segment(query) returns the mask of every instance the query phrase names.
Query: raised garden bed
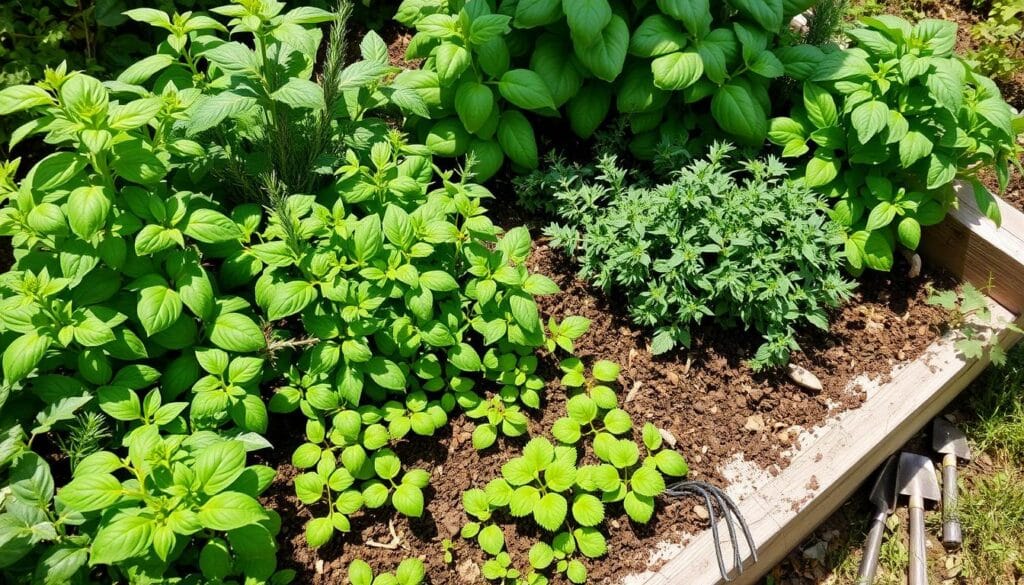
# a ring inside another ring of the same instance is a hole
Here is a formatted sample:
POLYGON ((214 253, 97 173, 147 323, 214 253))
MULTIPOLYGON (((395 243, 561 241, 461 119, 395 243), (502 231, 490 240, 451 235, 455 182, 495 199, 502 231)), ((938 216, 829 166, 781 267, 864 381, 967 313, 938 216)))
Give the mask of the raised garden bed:
MULTIPOLYGON (((919 358, 895 368, 889 380, 877 385, 867 385, 867 398, 862 406, 841 415, 802 437, 800 448, 795 449, 789 466, 778 475, 764 473, 728 490, 738 497, 740 509, 748 520, 757 546, 759 561, 754 565, 748 551, 744 550, 745 572, 732 574, 735 583, 753 583, 770 570, 847 499, 882 462, 923 427, 988 366, 988 359, 967 359, 958 352, 949 334, 935 341, 919 358)), ((928 262, 940 264, 964 280, 989 288, 994 322, 1024 324, 1021 312, 1024 307, 1024 214, 1000 201, 1004 224, 998 230, 977 209, 968 189, 960 192, 960 208, 942 224, 925 232, 924 248, 928 262)), ((669 559, 657 569, 625 578, 623 583, 653 585, 685 582, 696 585, 724 583, 714 559, 714 540, 709 530, 662 556, 669 559)), ((1010 347, 1021 339, 1019 335, 998 326, 989 333, 998 337, 1000 346, 1010 347)))

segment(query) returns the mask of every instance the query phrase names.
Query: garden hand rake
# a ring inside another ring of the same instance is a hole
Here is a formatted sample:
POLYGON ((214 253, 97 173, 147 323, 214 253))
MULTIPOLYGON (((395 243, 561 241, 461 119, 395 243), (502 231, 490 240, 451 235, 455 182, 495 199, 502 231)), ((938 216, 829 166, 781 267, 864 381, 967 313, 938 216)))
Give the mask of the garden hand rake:
POLYGON ((733 565, 738 573, 742 573, 744 568, 740 552, 740 546, 736 524, 738 524, 750 551, 753 561, 757 562, 757 550, 751 533, 747 524, 734 501, 721 489, 705 482, 693 481, 686 481, 677 483, 667 487, 665 495, 672 497, 680 497, 691 495, 703 498, 708 512, 710 525, 714 539, 718 566, 723 580, 730 581, 729 572, 726 568, 720 539, 715 510, 717 506, 725 520, 733 553, 733 565))

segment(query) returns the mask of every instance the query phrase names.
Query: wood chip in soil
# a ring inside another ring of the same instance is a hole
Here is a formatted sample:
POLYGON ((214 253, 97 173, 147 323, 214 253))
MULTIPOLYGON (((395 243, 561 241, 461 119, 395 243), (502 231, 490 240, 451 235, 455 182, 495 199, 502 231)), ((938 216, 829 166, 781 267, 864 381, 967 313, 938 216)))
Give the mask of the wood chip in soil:
MULTIPOLYGON (((941 332, 943 312, 924 303, 927 281, 948 288, 952 281, 932 272, 912 281, 904 277, 906 266, 899 263, 890 274, 866 274, 852 304, 834 313, 830 332, 806 333, 799 338, 805 350, 792 358, 820 378, 825 388, 819 394, 800 388, 782 374, 755 374, 744 365, 761 341, 755 332, 704 330, 689 352, 654 358, 647 351, 648 335, 631 324, 622 310, 624 298, 607 298, 576 278, 576 266, 540 241, 528 263, 531 270, 551 276, 563 291, 539 301, 544 318, 582 315, 592 320, 591 330, 577 342, 577 353, 586 361, 609 358, 622 364, 621 396, 635 388, 632 399, 624 405, 638 428, 648 421, 671 432, 691 468, 691 478, 724 484, 719 468, 737 456, 776 473, 788 464, 784 453, 794 448, 791 435, 779 431, 795 426, 811 429, 846 409, 859 407, 865 397, 861 390, 847 388, 860 373, 883 380, 896 363, 918 358, 941 332), (759 416, 764 424, 753 431, 745 425, 751 416, 759 416)), ((471 445, 472 421, 455 414, 450 425, 431 438, 410 436, 395 447, 407 468, 420 467, 432 473, 424 517, 411 520, 396 514, 360 512, 352 518, 353 531, 315 552, 304 545, 303 527, 311 512, 294 497, 292 479, 297 472, 287 463, 291 451, 301 440, 302 419, 275 420, 270 441, 278 447, 266 463, 278 467, 278 478, 264 499, 283 516, 280 562, 299 571, 298 582, 321 585, 345 582, 348 563, 359 557, 378 570, 393 570, 402 559, 414 556, 425 560, 431 584, 483 583, 478 567, 486 560, 475 543, 458 537, 466 518, 461 509, 461 493, 500 475, 501 464, 517 454, 526 440, 499 439, 496 446, 479 453, 471 445), (455 543, 454 563, 444 564, 441 543, 444 538, 455 543), (397 545, 394 549, 367 546, 367 541, 397 545), (389 520, 398 539, 392 538, 389 520)), ((587 563, 592 584, 611 584, 648 568, 652 552, 663 541, 680 542, 705 528, 692 501, 661 501, 650 525, 635 525, 622 513, 609 514, 602 528, 610 538, 607 557, 587 563)), ((544 409, 530 420, 530 434, 549 436, 550 425, 564 412, 565 394, 558 386, 557 360, 542 356, 541 371, 549 381, 544 409)), ((513 558, 523 570, 528 548, 540 532, 526 521, 520 529, 508 518, 498 518, 513 558)), ((564 585, 567 581, 556 577, 551 583, 564 585)), ((323 505, 312 508, 323 515, 323 505)))

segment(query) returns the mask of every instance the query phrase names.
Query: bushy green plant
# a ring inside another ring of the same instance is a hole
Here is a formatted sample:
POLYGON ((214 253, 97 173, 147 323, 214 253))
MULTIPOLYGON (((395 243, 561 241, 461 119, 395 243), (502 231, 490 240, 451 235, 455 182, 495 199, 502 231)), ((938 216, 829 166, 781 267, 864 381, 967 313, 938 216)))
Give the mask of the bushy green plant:
POLYGON ((553 193, 558 221, 546 230, 554 244, 579 260, 581 275, 613 294, 624 295, 634 322, 655 329, 650 351, 658 354, 691 342, 691 326, 711 320, 721 326, 751 327, 766 337, 750 364, 756 368, 785 363, 791 350, 797 349, 795 330, 804 323, 827 329, 827 310, 847 299, 853 286, 840 276, 842 228, 828 219, 823 202, 808 189, 786 179, 786 168, 776 159, 746 162, 740 172, 728 171, 728 146, 719 144, 712 149, 707 159, 685 166, 669 182, 651 187, 634 185, 632 177, 609 156, 600 160, 594 180, 582 180, 573 172, 561 180, 561 188, 553 193))
POLYGON ((794 70, 805 70, 822 52, 811 45, 783 46, 789 19, 811 5, 812 1, 738 0, 717 3, 668 0, 642 2, 550 0, 489 2, 485 0, 446 2, 439 0, 404 0, 395 18, 417 31, 406 52, 409 59, 426 59, 421 70, 403 72, 396 81, 421 93, 429 103, 431 120, 421 123, 427 144, 439 155, 453 156, 472 151, 483 163, 480 173, 486 177, 500 167, 505 156, 520 168, 533 168, 539 164, 533 126, 523 112, 542 117, 565 115, 576 134, 587 139, 614 110, 628 116, 634 137, 631 147, 636 154, 650 157, 660 142, 684 143, 693 133, 695 149, 721 134, 757 146, 764 141, 772 109, 771 82, 794 70))
MULTIPOLYGON (((526 354, 546 341, 533 296, 557 291, 546 277, 528 274, 523 264, 531 248, 527 230, 517 227, 498 239, 498 230, 484 215, 479 198, 490 195, 478 185, 444 179, 441 188, 427 193, 433 172, 430 166, 394 164, 394 185, 400 185, 401 199, 389 188, 378 198, 361 199, 367 190, 345 189, 331 210, 313 201, 291 221, 310 235, 294 252, 267 234, 260 246, 277 245, 279 255, 255 283, 256 298, 273 321, 298 316, 307 331, 318 340, 285 375, 290 385, 278 389, 270 407, 277 412, 302 411, 309 419, 306 442, 292 459, 298 467, 318 469, 297 479, 300 499, 310 504, 324 497, 331 506, 330 516, 314 519, 306 531, 311 546, 323 545, 334 530, 348 531, 347 516, 365 505, 372 509, 388 503, 410 517, 422 514, 427 473, 411 469, 397 482, 401 462, 385 446, 411 432, 421 435, 433 434, 457 403, 472 410, 485 402, 473 379, 507 360, 531 362, 526 354), (466 339, 471 332, 493 348, 483 356, 466 339), (393 393, 404 394, 405 402, 388 401, 393 393), (361 484, 355 491, 348 490, 357 479, 361 484)), ((515 372, 505 379, 508 392, 538 407, 541 385, 528 381, 529 373, 521 371, 523 392, 519 391, 515 372)), ((391 155, 384 148, 373 148, 379 164, 392 164, 391 155)), ((506 421, 505 434, 512 434, 509 424, 525 432, 525 416, 506 421)), ((408 162, 429 162, 419 156, 408 162)))
POLYGON ((1010 80, 1019 72, 1024 63, 1024 0, 994 0, 987 18, 973 25, 970 30, 970 34, 978 46, 969 53, 969 57, 978 64, 979 71, 998 80, 1010 80))
POLYGON ((845 257, 855 273, 867 268, 887 270, 893 266, 893 251, 899 244, 914 251, 920 241, 921 227, 939 223, 956 200, 954 181, 970 181, 980 208, 998 223, 998 208, 991 194, 978 179, 978 172, 994 167, 1001 191, 1008 184, 1011 161, 1020 166, 1014 139, 1024 124, 1003 100, 997 86, 953 53, 957 29, 956 23, 926 19, 914 25, 892 15, 864 18, 862 27, 847 31, 853 47, 826 55, 804 76, 803 103, 795 107, 790 116, 772 119, 770 140, 784 147, 783 157, 812 156, 802 168, 803 182, 835 200, 831 217, 846 229, 845 257))
POLYGON ((552 571, 565 574, 572 583, 586 583, 587 569, 579 557, 592 558, 603 557, 607 550, 606 535, 599 530, 606 513, 606 506, 621 503, 628 516, 637 523, 649 523, 655 509, 654 499, 665 490, 665 477, 683 477, 689 472, 685 460, 675 451, 663 448, 661 433, 648 422, 642 429, 644 454, 630 436, 634 426, 630 415, 619 408, 616 393, 610 386, 616 383, 619 366, 609 361, 596 361, 590 378, 578 358, 562 362, 563 380, 571 395, 566 407, 567 416, 556 422, 551 431, 560 444, 554 445, 544 437, 533 438, 524 448, 521 455, 502 465, 502 476, 487 483, 485 489, 472 488, 463 494, 463 507, 471 519, 460 532, 464 538, 473 539, 491 557, 481 569, 485 578, 505 584, 543 585, 552 571), (519 570, 505 548, 504 532, 492 519, 499 511, 515 518, 529 517, 550 535, 534 544, 529 551, 529 570, 519 570), (602 463, 580 465, 580 456, 587 443, 602 463))
POLYGON ((57 150, 23 173, 18 159, 0 167, 0 235, 9 236, 15 248, 15 266, 0 278, 0 341, 3 351, 1 481, 17 487, 0 502, 0 568, 13 583, 51 572, 55 583, 78 579, 89 563, 108 565, 116 579, 189 573, 214 580, 240 576, 253 583, 286 583, 293 573, 274 569, 277 519, 254 500, 272 478, 264 467, 245 467, 245 451, 270 447, 263 437, 271 414, 299 410, 307 417, 306 442, 294 452, 296 494, 318 511, 306 529, 311 546, 323 545, 359 508, 389 505, 412 517, 422 513, 429 473, 404 467, 389 446, 409 433, 432 435, 481 377, 499 381, 524 402, 537 403, 540 393, 526 356, 547 344, 570 348, 580 327, 557 323, 546 333, 533 297, 558 290, 551 281, 524 268, 532 244, 525 228, 502 233, 485 215, 486 188, 433 165, 427 148, 410 142, 372 113, 422 106, 416 93, 389 85, 386 45, 372 32, 359 46, 364 59, 348 65, 344 57, 344 14, 302 7, 286 12, 280 2, 240 2, 212 10, 231 20, 138 9, 127 14, 167 33, 157 54, 139 61, 110 83, 57 66, 35 85, 17 85, 0 92, 0 112, 25 112, 32 119, 15 132, 14 143, 38 133, 57 150), (108 450, 89 455, 75 466, 75 479, 56 494, 48 462, 31 451, 35 436, 68 434, 83 415, 117 420, 108 450), (323 36, 318 24, 332 21, 321 76, 313 78, 314 63, 323 36), (268 409, 260 395, 268 383, 278 384, 268 409), (229 34, 252 38, 252 45, 223 38, 229 34))
MULTIPOLYGON (((3 473, 6 484, 21 486, 3 500, 2 569, 11 582, 75 582, 95 565, 109 565, 111 579, 140 580, 200 574, 213 581, 239 575, 254 583, 287 583, 292 572, 276 570, 274 537, 280 522, 255 499, 274 476, 268 468, 245 466, 246 451, 266 448, 267 409, 258 394, 274 334, 261 326, 252 301, 223 293, 216 274, 208 269, 219 248, 240 246, 260 221, 261 210, 254 206, 228 210, 193 181, 188 169, 205 148, 186 136, 179 122, 192 119, 216 68, 176 77, 172 52, 181 52, 187 35, 225 29, 219 22, 199 14, 174 17, 149 9, 128 12, 132 17, 166 23, 173 29, 164 51, 106 86, 91 76, 57 67, 35 85, 16 85, 0 92, 0 112, 28 112, 31 120, 14 132, 13 143, 38 132, 57 147, 19 178, 19 160, 4 164, 0 192, 0 234, 11 237, 16 251, 14 269, 0 276, 0 337, 3 347, 3 473), (32 451, 34 438, 44 433, 61 435, 76 417, 101 413, 118 421, 111 450, 95 452, 76 462, 74 480, 56 491, 48 463, 32 451), (142 85, 160 69, 168 75, 150 85, 142 85)), ((320 34, 295 23, 293 38, 320 34)), ((295 55, 279 50, 274 55, 284 62, 295 55)), ((320 21, 334 18, 330 13, 318 13, 320 21)))

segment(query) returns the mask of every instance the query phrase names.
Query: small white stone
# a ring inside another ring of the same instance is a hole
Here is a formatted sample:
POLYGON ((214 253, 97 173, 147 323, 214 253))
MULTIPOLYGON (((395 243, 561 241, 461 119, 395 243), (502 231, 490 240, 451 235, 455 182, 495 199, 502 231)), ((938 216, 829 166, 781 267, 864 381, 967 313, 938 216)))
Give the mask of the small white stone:
POLYGON ((695 505, 693 509, 694 513, 702 520, 709 520, 709 512, 704 506, 700 505, 695 505))
POLYGON ((660 428, 658 430, 663 440, 672 448, 676 448, 677 440, 673 434, 666 429, 660 428))
POLYGON ((763 416, 760 414, 755 414, 747 418, 744 428, 749 431, 756 432, 762 432, 765 428, 765 422, 763 416))
POLYGON ((821 381, 812 372, 801 366, 794 364, 788 364, 788 373, 791 380, 802 387, 820 392, 823 388, 821 381))

